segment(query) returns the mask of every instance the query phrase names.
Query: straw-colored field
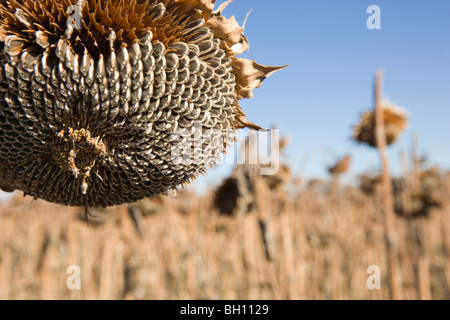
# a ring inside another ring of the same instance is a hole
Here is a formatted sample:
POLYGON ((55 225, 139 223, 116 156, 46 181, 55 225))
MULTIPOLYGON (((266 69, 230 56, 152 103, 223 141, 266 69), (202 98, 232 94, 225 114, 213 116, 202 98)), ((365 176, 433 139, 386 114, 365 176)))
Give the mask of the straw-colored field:
MULTIPOLYGON (((143 217, 140 226, 142 234, 138 234, 126 206, 112 208, 107 213, 93 212, 88 226, 82 219, 84 212, 18 196, 8 203, 2 203, 0 213, 0 299, 308 299, 390 299, 389 278, 382 207, 379 196, 368 196, 355 188, 336 186, 329 192, 316 186, 289 193, 259 189, 255 210, 243 216, 222 216, 213 207, 213 195, 200 198, 190 192, 154 205, 155 212, 143 217), (80 266, 81 275, 81 290, 68 290, 67 281, 72 274, 66 272, 70 265, 80 266), (368 289, 368 266, 380 266, 381 289, 368 289), (111 218, 100 226, 94 223, 106 215, 111 218)), ((442 208, 430 210, 428 217, 406 219, 395 216, 395 233, 399 251, 398 259, 402 285, 398 288, 403 299, 450 299, 450 205, 447 201, 442 208)), ((448 175, 446 181, 447 192, 450 183, 448 175)))
POLYGON ((353 1, 295 1, 275 2, 220 0, 0 0, 0 300, 40 299, 45 300, 129 300, 345 300, 431 300, 450 299, 450 155, 445 147, 450 133, 448 123, 448 68, 448 17, 449 1, 430 6, 413 0, 406 9, 401 1, 381 1, 383 6, 353 1), (234 163, 233 173, 221 182, 214 179, 213 166, 234 163), (322 169, 318 153, 333 161, 322 169), (212 180, 190 185, 201 174, 212 180), (387 70, 386 93, 383 70, 387 70), (425 147, 419 149, 419 135, 425 147), (207 187, 206 194, 195 193, 207 187))

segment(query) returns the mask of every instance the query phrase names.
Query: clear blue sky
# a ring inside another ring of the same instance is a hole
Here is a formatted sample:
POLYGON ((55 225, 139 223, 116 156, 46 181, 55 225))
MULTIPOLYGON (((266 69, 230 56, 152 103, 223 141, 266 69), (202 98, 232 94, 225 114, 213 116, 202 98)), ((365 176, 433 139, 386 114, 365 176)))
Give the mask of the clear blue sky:
MULTIPOLYGON (((445 0, 307 0, 236 0, 223 12, 226 17, 234 16, 242 24, 248 11, 253 9, 246 26, 245 34, 250 42, 250 50, 241 56, 268 65, 290 65, 288 68, 275 74, 264 82, 263 87, 254 91, 255 97, 241 102, 249 120, 267 128, 277 122, 282 134, 292 137, 286 156, 297 173, 304 157, 312 150, 333 150, 337 157, 348 153, 353 156, 352 173, 358 173, 379 166, 378 154, 370 148, 355 145, 350 139, 352 126, 364 109, 372 107, 373 95, 373 79, 375 71, 381 68, 385 71, 384 94, 395 103, 408 109, 411 115, 411 125, 394 147, 390 148, 389 154, 394 172, 398 171, 400 149, 409 150, 412 133, 417 133, 420 141, 420 153, 428 155, 432 164, 437 164, 446 169, 450 169, 450 0, 445 0), (365 24, 369 16, 366 12, 369 5, 378 5, 381 9, 381 30, 368 30, 365 24)), ((306 167, 307 177, 324 176, 327 166, 334 160, 330 151, 320 151, 311 158, 306 167)), ((231 165, 220 165, 209 171, 208 177, 200 177, 194 184, 194 188, 203 190, 210 185, 217 185, 221 178, 233 170, 231 165)))
MULTIPOLYGON (((250 120, 264 127, 271 127, 275 121, 284 135, 291 136, 291 142, 286 155, 297 172, 305 155, 314 149, 325 150, 314 154, 306 166, 306 173, 309 177, 324 175, 327 167, 334 159, 332 149, 337 157, 348 153, 353 156, 352 173, 359 173, 379 165, 378 154, 372 149, 357 145, 350 140, 352 127, 363 110, 373 106, 373 78, 376 70, 384 69, 384 95, 395 103, 406 108, 411 116, 411 124, 396 145, 390 148, 389 154, 393 171, 398 173, 400 149, 409 150, 412 134, 417 133, 419 137, 419 150, 421 154, 427 154, 431 163, 450 170, 450 0, 421 1, 405 0, 366 1, 362 0, 280 0, 276 1, 260 0, 235 0, 224 12, 225 16, 235 15, 238 22, 242 23, 247 12, 253 8, 244 33, 250 41, 250 50, 241 56, 268 65, 279 65, 290 64, 288 68, 275 74, 264 82, 262 88, 255 90, 255 98, 240 101, 250 120), (378 5, 381 10, 381 30, 369 30, 365 24, 369 16, 366 12, 369 5, 378 5)), ((213 170, 207 178, 200 178, 197 184, 202 185, 216 184, 217 178, 225 175, 231 170, 231 166, 220 166, 213 170)))

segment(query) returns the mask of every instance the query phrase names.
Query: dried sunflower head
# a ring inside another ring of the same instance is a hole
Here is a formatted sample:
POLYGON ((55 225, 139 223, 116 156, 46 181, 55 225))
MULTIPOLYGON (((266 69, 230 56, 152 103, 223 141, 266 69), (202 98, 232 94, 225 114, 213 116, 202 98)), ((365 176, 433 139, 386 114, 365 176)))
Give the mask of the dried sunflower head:
POLYGON ((351 160, 351 157, 348 155, 343 158, 339 159, 335 164, 328 169, 329 173, 334 176, 338 176, 347 172, 349 168, 351 160))
MULTIPOLYGON (((400 135, 408 125, 408 114, 403 108, 399 107, 388 101, 384 101, 382 105, 384 116, 384 120, 386 136, 386 142, 388 146, 395 143, 400 135)), ((353 138, 356 142, 368 144, 369 146, 376 147, 376 131, 375 114, 373 110, 370 110, 363 113, 359 123, 353 127, 353 138)))
MULTIPOLYGON (((252 90, 260 85, 265 78, 282 67, 262 66, 253 61, 235 57, 248 49, 248 42, 235 18, 226 19, 222 14, 223 6, 213 12, 215 0, 85 0, 0 0, 0 155, 1 187, 18 189, 36 198, 71 206, 102 207, 131 202, 166 192, 190 181, 212 163, 208 159, 189 163, 173 163, 172 152, 177 143, 171 136, 180 128, 192 133, 196 123, 201 123, 201 135, 208 135, 211 129, 221 132, 247 127, 259 128, 247 119, 237 100, 252 97, 252 90)), ((214 160, 232 139, 231 135, 224 137, 210 136, 203 140, 203 148, 212 148, 214 160)))
POLYGON ((372 195, 376 194, 379 189, 382 182, 382 177, 381 175, 369 174, 364 174, 360 176, 359 177, 359 182, 360 190, 364 192, 364 193, 368 195, 372 195))

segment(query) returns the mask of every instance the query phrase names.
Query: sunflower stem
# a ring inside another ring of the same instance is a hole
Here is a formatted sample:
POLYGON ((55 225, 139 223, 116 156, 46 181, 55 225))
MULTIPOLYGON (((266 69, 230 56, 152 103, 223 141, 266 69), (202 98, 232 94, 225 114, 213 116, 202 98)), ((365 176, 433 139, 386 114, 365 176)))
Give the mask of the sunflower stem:
POLYGON ((376 129, 376 139, 377 147, 379 151, 382 163, 382 176, 383 194, 384 216, 384 222, 386 243, 388 254, 389 279, 390 285, 390 292, 392 300, 397 300, 401 299, 401 277, 398 266, 398 241, 394 225, 394 221, 395 217, 394 212, 394 205, 391 178, 389 170, 389 163, 386 150, 386 138, 384 120, 384 115, 382 105, 382 85, 383 75, 382 71, 378 71, 376 75, 375 84, 375 107, 376 129))

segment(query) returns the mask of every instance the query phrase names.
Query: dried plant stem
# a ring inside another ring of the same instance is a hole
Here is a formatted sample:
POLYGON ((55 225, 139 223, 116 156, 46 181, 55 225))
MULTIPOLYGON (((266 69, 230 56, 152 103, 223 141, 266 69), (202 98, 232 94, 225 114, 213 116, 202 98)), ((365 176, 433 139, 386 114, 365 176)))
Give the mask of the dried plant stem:
POLYGON ((402 180, 403 187, 401 200, 402 202, 402 207, 405 212, 409 215, 412 213, 412 206, 411 208, 412 200, 412 172, 409 165, 409 160, 407 155, 405 151, 403 150, 402 149, 401 156, 401 162, 403 177, 403 182, 402 180))
POLYGON ((383 75, 381 71, 378 71, 376 75, 375 88, 375 104, 376 126, 377 147, 380 153, 382 164, 382 181, 383 189, 384 219, 385 235, 388 254, 389 276, 391 299, 396 300, 401 299, 401 277, 398 266, 398 243, 395 230, 394 229, 394 205, 391 178, 389 170, 389 164, 386 149, 386 139, 384 123, 384 115, 381 102, 382 102, 382 79, 383 75))
MULTIPOLYGON (((20 194, 9 202, 2 202, 0 213, 0 299, 37 299, 43 297, 58 299, 115 299, 130 298, 147 300, 176 299, 228 300, 273 299, 276 295, 280 299, 390 299, 388 268, 388 253, 383 239, 386 233, 379 204, 368 197, 362 197, 358 189, 345 189, 349 192, 340 192, 339 201, 328 201, 323 194, 310 190, 290 195, 284 208, 277 206, 278 195, 265 193, 259 200, 270 220, 265 220, 270 242, 274 250, 273 261, 274 273, 270 274, 258 222, 260 217, 255 209, 242 217, 231 217, 214 212, 211 192, 192 202, 193 193, 188 193, 165 204, 159 213, 149 212, 142 221, 143 235, 138 234, 130 221, 125 221, 128 238, 124 241, 121 234, 120 207, 107 211, 113 217, 102 225, 87 225, 82 219, 83 212, 79 209, 59 207, 39 200, 32 202, 22 198, 20 194), (382 274, 381 290, 368 290, 365 284, 369 276, 366 272, 368 265, 380 265, 382 274), (67 269, 72 264, 81 268, 81 290, 69 290, 65 284, 71 275, 67 269), (46 267, 45 284, 41 285, 41 271, 46 267), (49 240, 43 257, 45 238, 49 240)), ((444 186, 447 195, 444 207, 427 218, 410 218, 409 231, 405 225, 407 218, 395 218, 395 228, 399 242, 398 268, 401 272, 403 285, 401 295, 403 299, 447 299, 450 286, 450 198, 450 176, 444 186)))
POLYGON ((412 161, 411 185, 411 192, 415 195, 420 187, 420 174, 419 161, 417 157, 418 142, 418 138, 417 134, 415 134, 412 139, 411 155, 412 161))
POLYGON ((419 294, 420 300, 432 300, 431 286, 430 271, 430 260, 424 257, 421 257, 418 264, 418 268, 419 288, 419 294))
POLYGON ((268 209, 269 201, 267 201, 269 194, 267 188, 262 180, 260 173, 259 168, 255 167, 252 173, 256 191, 256 200, 258 211, 258 219, 260 223, 260 227, 265 226, 261 228, 261 239, 265 250, 266 258, 266 271, 269 276, 271 286, 272 290, 272 299, 276 300, 281 298, 279 287, 279 280, 277 276, 276 268, 274 262, 272 261, 273 257, 273 253, 269 246, 268 237, 269 228, 268 224, 270 213, 268 209))

